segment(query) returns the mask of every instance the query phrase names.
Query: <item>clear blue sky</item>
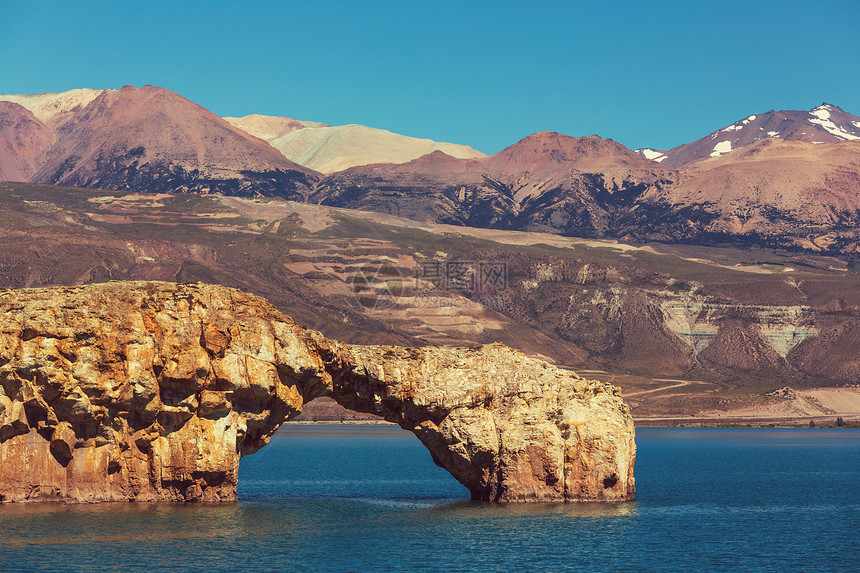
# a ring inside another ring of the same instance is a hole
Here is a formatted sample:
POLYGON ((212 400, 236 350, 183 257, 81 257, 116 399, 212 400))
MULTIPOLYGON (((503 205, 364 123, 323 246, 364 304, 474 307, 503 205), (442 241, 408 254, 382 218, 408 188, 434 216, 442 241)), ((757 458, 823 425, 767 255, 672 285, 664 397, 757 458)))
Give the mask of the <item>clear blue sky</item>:
POLYGON ((319 0, 304 2, 55 2, 4 0, 0 6, 0 93, 30 93, 151 84, 169 88, 221 115, 270 114, 338 124, 359 123, 414 136, 464 143, 491 154, 535 131, 552 130, 576 136, 598 134, 632 147, 669 148, 700 137, 749 114, 775 109, 808 109, 826 100, 860 116, 860 0, 701 1, 475 2, 330 2, 319 0))

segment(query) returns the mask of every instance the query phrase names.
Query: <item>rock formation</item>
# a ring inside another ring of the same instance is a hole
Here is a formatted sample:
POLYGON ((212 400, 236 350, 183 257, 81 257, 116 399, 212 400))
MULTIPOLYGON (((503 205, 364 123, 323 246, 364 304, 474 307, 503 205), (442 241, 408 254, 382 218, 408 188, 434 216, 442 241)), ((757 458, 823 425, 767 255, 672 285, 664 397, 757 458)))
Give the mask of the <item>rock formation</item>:
POLYGON ((617 387, 581 378, 501 345, 466 348, 363 346, 342 344, 299 326, 259 297, 221 286, 148 282, 115 282, 88 286, 0 291, 0 501, 104 501, 113 500, 220 501, 235 500, 239 459, 260 449, 283 422, 299 413, 304 402, 327 395, 353 410, 375 413, 414 433, 442 466, 469 489, 474 499, 500 501, 629 500, 634 496, 634 425, 617 387))

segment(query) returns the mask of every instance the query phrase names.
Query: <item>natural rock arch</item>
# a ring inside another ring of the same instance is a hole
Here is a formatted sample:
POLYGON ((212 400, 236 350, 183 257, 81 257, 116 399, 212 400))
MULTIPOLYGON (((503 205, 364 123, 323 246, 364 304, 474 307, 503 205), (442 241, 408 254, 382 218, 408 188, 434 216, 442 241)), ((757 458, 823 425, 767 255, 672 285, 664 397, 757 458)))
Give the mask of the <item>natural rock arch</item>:
POLYGON ((220 501, 236 499, 239 457, 259 450, 282 423, 300 412, 304 402, 327 395, 349 409, 376 414, 413 432, 430 451, 435 461, 465 485, 476 500, 513 501, 627 500, 634 496, 634 425, 617 387, 579 377, 499 344, 468 348, 365 346, 342 344, 299 326, 261 298, 221 286, 148 282, 114 282, 87 286, 1 291, 0 296, 0 501, 53 500, 84 501, 131 500, 187 500, 220 501))

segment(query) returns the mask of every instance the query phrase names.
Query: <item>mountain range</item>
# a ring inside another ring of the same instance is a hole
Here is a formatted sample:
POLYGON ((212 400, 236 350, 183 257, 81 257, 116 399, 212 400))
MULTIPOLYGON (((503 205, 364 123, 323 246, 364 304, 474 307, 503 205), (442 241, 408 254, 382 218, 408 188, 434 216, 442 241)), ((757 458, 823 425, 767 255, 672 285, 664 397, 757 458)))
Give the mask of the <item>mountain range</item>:
POLYGON ((596 136, 572 137, 552 132, 535 133, 489 157, 467 146, 414 138, 360 125, 339 126, 261 115, 225 119, 164 88, 126 86, 118 90, 74 90, 60 94, 0 96, 0 179, 117 190, 275 197, 339 207, 377 211, 428 222, 598 238, 709 245, 728 244, 845 254, 860 253, 860 118, 827 103, 807 111, 772 111, 747 117, 698 140, 666 151, 647 149, 633 151, 612 140, 596 136))
POLYGON ((326 205, 385 212, 424 221, 559 234, 570 236, 709 245, 730 244, 855 254, 860 248, 860 141, 819 144, 767 137, 732 153, 672 168, 650 161, 614 142, 596 137, 576 138, 545 132, 534 134, 486 159, 468 160, 428 156, 402 165, 369 165, 335 173, 319 182, 310 201, 326 205))

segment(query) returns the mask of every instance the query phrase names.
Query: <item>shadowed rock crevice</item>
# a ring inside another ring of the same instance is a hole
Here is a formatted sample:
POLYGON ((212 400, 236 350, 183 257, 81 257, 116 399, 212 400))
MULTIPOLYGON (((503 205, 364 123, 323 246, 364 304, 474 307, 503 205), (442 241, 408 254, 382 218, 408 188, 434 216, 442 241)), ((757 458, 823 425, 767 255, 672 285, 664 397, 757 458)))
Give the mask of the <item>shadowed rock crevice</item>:
POLYGON ((579 377, 500 345, 463 348, 364 346, 342 344, 299 326, 262 299, 226 287, 192 284, 121 282, 78 287, 3 291, 0 300, 0 501, 58 500, 73 501, 136 500, 227 501, 236 499, 239 459, 260 449, 283 422, 299 414, 305 402, 327 395, 348 409, 376 414, 414 433, 429 450, 434 461, 469 489, 473 499, 496 501, 628 500, 633 498, 634 432, 632 420, 617 388, 579 377))

